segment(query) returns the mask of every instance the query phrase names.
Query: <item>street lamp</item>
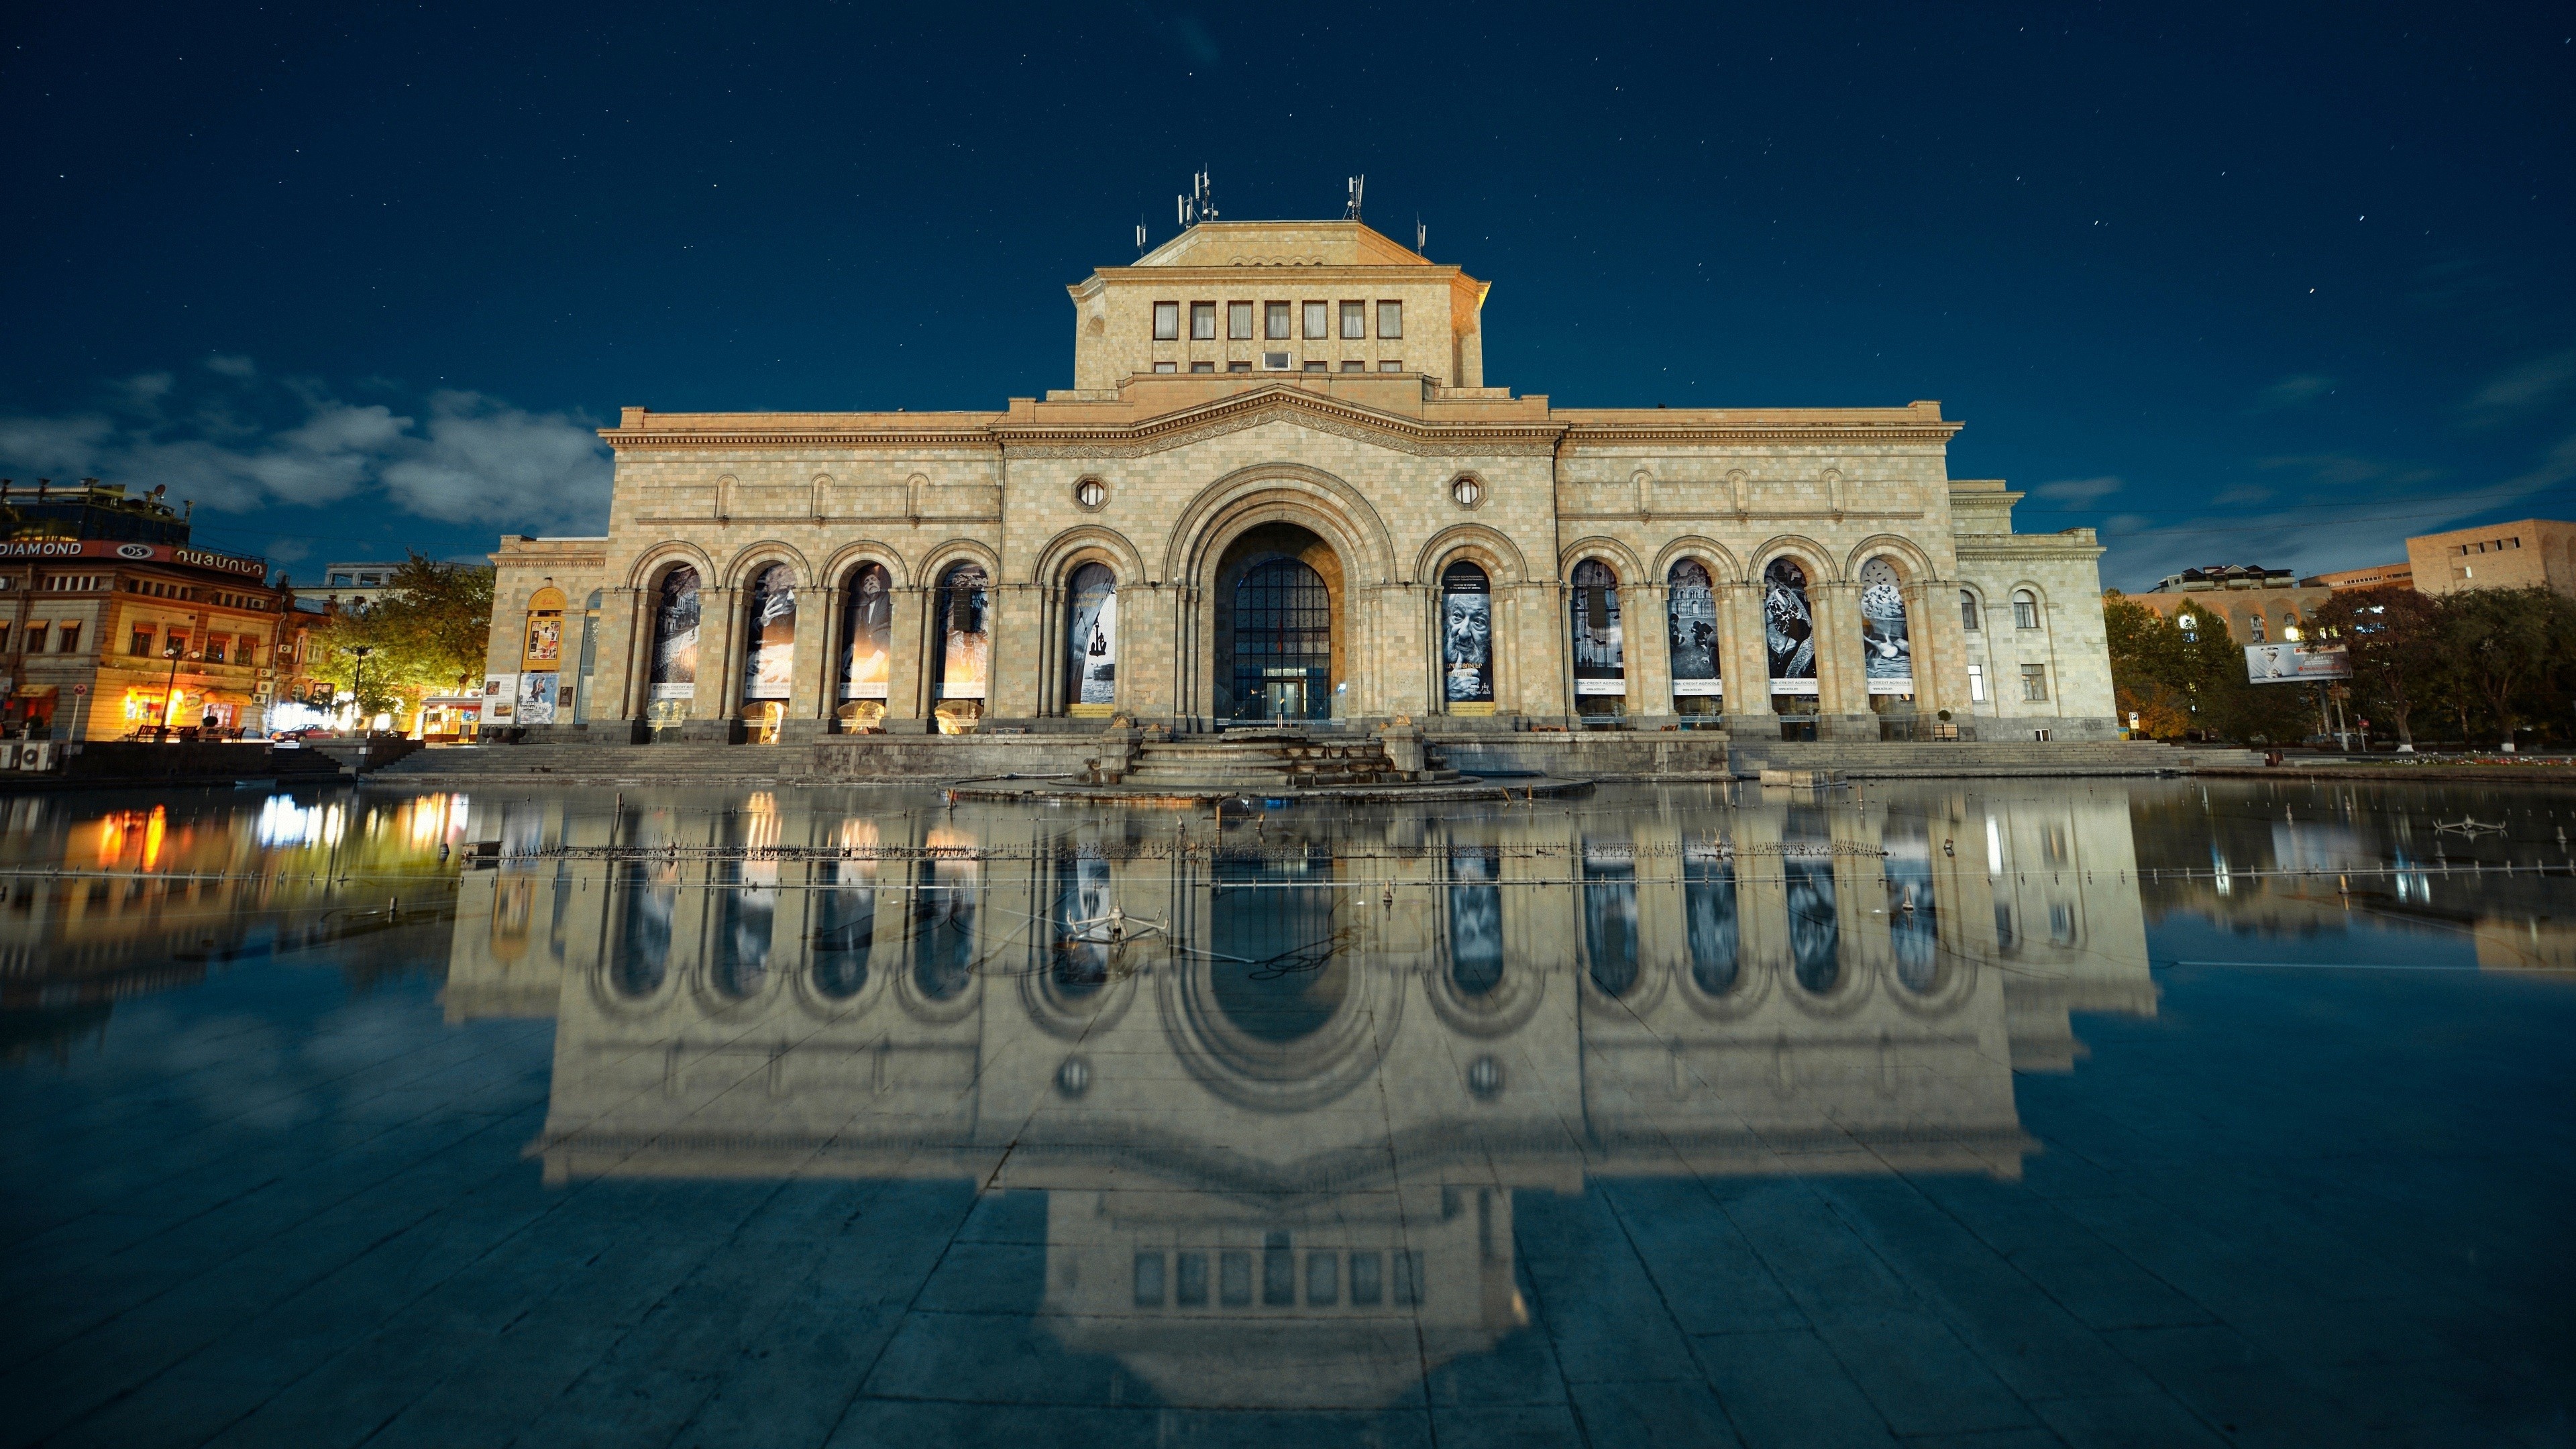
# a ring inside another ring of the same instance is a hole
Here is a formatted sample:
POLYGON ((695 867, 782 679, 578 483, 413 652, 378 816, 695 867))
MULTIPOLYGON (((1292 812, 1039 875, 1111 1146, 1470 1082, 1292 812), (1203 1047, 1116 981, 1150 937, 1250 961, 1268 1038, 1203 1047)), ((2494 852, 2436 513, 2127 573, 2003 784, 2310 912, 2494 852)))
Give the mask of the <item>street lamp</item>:
POLYGON ((363 693, 363 675, 365 663, 372 651, 370 646, 354 646, 351 650, 357 660, 353 684, 353 701, 360 720, 367 719, 363 693))
POLYGON ((199 657, 176 642, 171 642, 165 648, 165 655, 171 662, 170 672, 165 684, 164 719, 161 729, 165 737, 172 726, 176 703, 175 680, 181 659, 199 657))

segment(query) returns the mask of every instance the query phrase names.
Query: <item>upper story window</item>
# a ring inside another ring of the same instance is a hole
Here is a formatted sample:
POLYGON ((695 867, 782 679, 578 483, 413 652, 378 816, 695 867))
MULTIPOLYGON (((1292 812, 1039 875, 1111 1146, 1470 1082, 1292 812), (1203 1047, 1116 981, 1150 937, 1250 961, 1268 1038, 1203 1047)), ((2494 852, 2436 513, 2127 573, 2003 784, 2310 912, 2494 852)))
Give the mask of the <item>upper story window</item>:
POLYGON ((2036 629, 2040 627, 2038 605, 2034 594, 2028 590, 2019 590, 2014 593, 2012 600, 2015 627, 2019 629, 2036 629))
POLYGON ((1403 337, 1403 303, 1399 301, 1379 301, 1378 306, 1378 337, 1382 339, 1394 339, 1403 337))
POLYGON ((1347 340, 1360 340, 1366 338, 1366 303, 1357 301, 1345 301, 1340 304, 1340 338, 1347 340))
POLYGON ((1234 340, 1251 340, 1254 336, 1254 304, 1248 301, 1235 301, 1227 304, 1228 316, 1228 338, 1234 340))
POLYGON ((1178 367, 1176 361, 1157 361, 1153 365, 1153 371, 1157 374, 1170 374, 1177 373, 1178 367))
POLYGON ((1286 340, 1292 337, 1292 304, 1283 301, 1265 303, 1265 337, 1271 340, 1286 340))
POLYGON ((334 573, 329 576, 329 587, 352 587, 354 582, 354 576, 346 573, 334 573))
POLYGON ((1980 612, 1976 598, 1972 592, 1963 589, 1960 593, 1960 602, 1963 630, 1970 632, 1976 632, 1981 630, 1980 612))
POLYGON ((1159 341, 1179 340, 1180 332, 1180 305, 1176 302, 1158 302, 1153 304, 1153 339, 1159 341))
POLYGON ((1330 309, 1328 303, 1320 301, 1309 301, 1303 304, 1303 336, 1309 340, 1322 340, 1330 337, 1330 309))
POLYGON ((1214 340, 1216 336, 1216 304, 1212 302, 1195 302, 1191 304, 1190 333, 1192 340, 1214 340))

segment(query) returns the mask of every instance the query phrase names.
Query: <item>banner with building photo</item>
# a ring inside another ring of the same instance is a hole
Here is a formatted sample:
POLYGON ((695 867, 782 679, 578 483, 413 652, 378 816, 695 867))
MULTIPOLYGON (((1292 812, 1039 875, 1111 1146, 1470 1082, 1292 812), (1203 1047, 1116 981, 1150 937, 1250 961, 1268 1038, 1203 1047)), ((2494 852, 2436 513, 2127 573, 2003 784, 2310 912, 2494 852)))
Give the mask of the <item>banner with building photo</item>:
POLYGON ((1070 589, 1070 615, 1068 633, 1069 663, 1075 685, 1069 704, 1103 709, 1114 704, 1117 637, 1117 599, 1113 573, 1104 565, 1087 563, 1073 573, 1070 589))
POLYGON ((2327 683, 2353 678, 2347 649, 2340 647, 2312 647, 2294 642, 2244 645, 2249 683, 2327 683))

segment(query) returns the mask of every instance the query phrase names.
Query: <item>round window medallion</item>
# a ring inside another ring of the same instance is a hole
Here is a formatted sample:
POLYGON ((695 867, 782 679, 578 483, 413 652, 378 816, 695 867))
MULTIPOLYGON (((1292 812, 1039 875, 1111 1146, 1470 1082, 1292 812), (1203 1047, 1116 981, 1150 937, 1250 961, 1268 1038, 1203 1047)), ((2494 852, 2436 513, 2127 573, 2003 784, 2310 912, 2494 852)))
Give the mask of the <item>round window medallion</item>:
POLYGON ((1462 475, 1453 481, 1450 490, 1454 503, 1463 508, 1474 508, 1481 503, 1485 491, 1482 482, 1472 476, 1462 475))
POLYGON ((1086 478, 1077 483, 1073 494, 1077 505, 1086 510, 1096 511, 1106 505, 1107 491, 1105 484, 1096 479, 1086 478))

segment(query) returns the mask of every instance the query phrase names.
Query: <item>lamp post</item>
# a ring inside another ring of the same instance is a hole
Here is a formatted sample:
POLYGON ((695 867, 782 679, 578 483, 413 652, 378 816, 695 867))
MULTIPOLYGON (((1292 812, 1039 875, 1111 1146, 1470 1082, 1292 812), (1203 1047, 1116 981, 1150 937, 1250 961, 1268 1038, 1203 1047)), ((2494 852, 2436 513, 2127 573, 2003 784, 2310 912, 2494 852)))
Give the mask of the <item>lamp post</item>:
POLYGON ((172 725, 176 704, 175 679, 181 659, 194 657, 179 644, 173 643, 165 646, 165 656, 171 661, 170 672, 165 684, 164 716, 161 731, 165 738, 172 725))
MULTIPOLYGON (((371 646, 354 646, 351 651, 357 659, 353 684, 353 701, 360 721, 368 720, 363 695, 363 674, 366 661, 371 653, 371 646)), ((361 737, 366 731, 362 726, 361 737)))

